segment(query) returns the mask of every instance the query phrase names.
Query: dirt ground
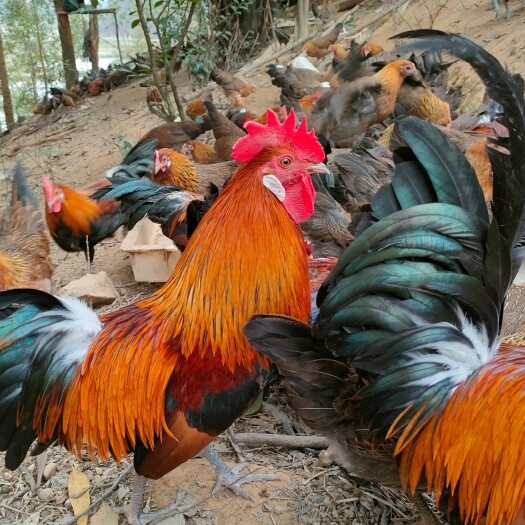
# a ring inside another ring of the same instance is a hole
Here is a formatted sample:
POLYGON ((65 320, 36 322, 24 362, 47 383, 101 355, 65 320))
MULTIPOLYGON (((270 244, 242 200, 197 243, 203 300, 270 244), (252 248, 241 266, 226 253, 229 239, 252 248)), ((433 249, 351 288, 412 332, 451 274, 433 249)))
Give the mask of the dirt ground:
MULTIPOLYGON (((167 519, 164 524, 230 525, 240 523, 244 525, 339 524, 410 524, 419 519, 404 496, 351 477, 334 464, 318 465, 318 451, 307 449, 300 450, 266 446, 250 447, 240 444, 240 452, 234 452, 229 440, 221 436, 216 443, 217 451, 230 463, 247 460, 260 472, 279 473, 280 480, 259 483, 246 487, 254 501, 245 500, 224 489, 211 496, 216 475, 205 459, 195 458, 161 480, 148 486, 148 506, 158 508, 176 499, 189 510, 183 516, 167 519)), ((40 180, 43 173, 60 182, 79 187, 102 178, 105 171, 120 161, 124 140, 134 144, 146 131, 163 122, 148 110, 145 100, 145 88, 138 85, 145 79, 137 79, 110 93, 87 99, 77 108, 63 108, 48 116, 33 116, 9 136, 0 140, 0 203, 4 202, 7 186, 5 179, 17 159, 21 160, 28 173, 30 184, 41 198, 40 180)), ((10 472, 0 465, 0 524, 59 524, 74 523, 67 487, 69 473, 75 468, 85 473, 89 481, 91 501, 104 500, 105 506, 90 520, 94 525, 125 523, 109 509, 122 505, 129 500, 132 472, 126 473, 126 464, 78 461, 63 449, 51 449, 48 461, 49 471, 56 471, 40 488, 33 490, 35 466, 34 459, 27 459, 20 470, 10 472), (116 481, 122 473, 124 478, 116 485, 116 481), (100 498, 106 490, 108 497, 100 498)), ((374 31, 364 30, 357 38, 380 42, 388 49, 390 36, 406 29, 432 27, 461 34, 477 41, 503 61, 512 72, 525 73, 525 63, 522 57, 525 46, 525 10, 518 0, 509 1, 515 15, 508 21, 503 15, 495 21, 490 0, 412 0, 376 25, 374 31)), ((134 282, 129 257, 119 249, 123 234, 114 236, 97 247, 93 271, 106 271, 121 295, 110 309, 126 304, 153 291, 157 286, 134 282)), ((56 266, 53 281, 55 290, 86 273, 84 254, 67 254, 53 245, 53 258, 56 266)), ((259 89, 246 100, 249 109, 257 113, 278 102, 278 89, 273 86, 263 67, 244 76, 259 89)), ((458 64, 452 67, 453 82, 463 85, 465 96, 462 107, 468 109, 477 106, 483 95, 479 81, 466 65, 458 64)), ((262 410, 254 416, 240 419, 235 425, 234 432, 284 433, 282 424, 262 410)), ((354 28, 360 27, 391 6, 389 1, 366 0, 353 14, 354 28)), ((274 387, 268 400, 286 412, 299 433, 303 430, 288 408, 278 387, 274 387)), ((280 56, 279 61, 285 63, 294 55, 280 56)), ((182 94, 189 93, 189 86, 181 86, 182 94)))

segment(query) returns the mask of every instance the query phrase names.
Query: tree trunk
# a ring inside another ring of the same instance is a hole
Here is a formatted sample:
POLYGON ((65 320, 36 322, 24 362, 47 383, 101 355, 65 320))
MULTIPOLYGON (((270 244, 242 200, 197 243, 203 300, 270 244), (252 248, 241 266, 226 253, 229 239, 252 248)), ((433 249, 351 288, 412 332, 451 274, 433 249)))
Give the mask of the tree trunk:
POLYGON ((5 59, 2 36, 2 33, 0 29, 0 84, 3 100, 3 107, 8 131, 13 128, 15 123, 12 101, 9 86, 8 76, 5 59))
POLYGON ((58 27, 61 44, 66 87, 69 88, 78 82, 78 73, 76 66, 74 48, 69 19, 67 14, 58 14, 60 12, 64 12, 63 0, 54 0, 55 9, 57 14, 58 27))
POLYGON ((36 32, 38 45, 39 54, 46 95, 48 91, 48 77, 44 50, 42 42, 42 38, 40 30, 39 16, 35 4, 35 0, 32 0, 31 5, 33 14, 33 18, 35 25, 36 32))
POLYGON ((89 14, 89 54, 92 66, 92 71, 98 72, 99 68, 99 39, 98 20, 98 16, 94 14, 89 14))
POLYGON ((309 4, 309 0, 298 0, 297 5, 298 14, 297 17, 297 39, 305 38, 308 34, 308 18, 309 4))

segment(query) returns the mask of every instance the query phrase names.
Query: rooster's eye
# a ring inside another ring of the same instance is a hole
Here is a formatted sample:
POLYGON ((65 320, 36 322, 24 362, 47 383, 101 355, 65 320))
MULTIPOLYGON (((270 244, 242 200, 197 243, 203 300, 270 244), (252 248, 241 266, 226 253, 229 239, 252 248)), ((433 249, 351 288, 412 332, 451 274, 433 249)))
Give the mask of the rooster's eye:
POLYGON ((290 157, 283 157, 280 162, 280 166, 284 168, 288 168, 291 165, 292 161, 290 157))

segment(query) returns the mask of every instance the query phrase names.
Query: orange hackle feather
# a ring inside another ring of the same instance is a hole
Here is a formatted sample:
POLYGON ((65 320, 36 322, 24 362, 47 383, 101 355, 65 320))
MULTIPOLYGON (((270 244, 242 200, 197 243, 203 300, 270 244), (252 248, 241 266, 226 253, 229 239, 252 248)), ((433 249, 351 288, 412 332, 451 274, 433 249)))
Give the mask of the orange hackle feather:
POLYGON ((399 60, 387 64, 383 68, 373 75, 373 78, 377 80, 381 83, 381 92, 376 98, 378 121, 382 121, 390 115, 394 111, 395 103, 401 87, 405 78, 401 72, 402 68, 409 68, 415 71, 415 67, 413 63, 407 60, 399 60))
POLYGON ((211 164, 221 162, 221 160, 215 151, 214 146, 209 144, 203 143, 195 140, 191 140, 186 143, 191 146, 190 150, 194 161, 201 164, 211 164))
POLYGON ((525 419, 525 390, 523 386, 523 375, 525 371, 525 348, 503 343, 494 358, 478 370, 466 381, 459 385, 442 411, 434 416, 420 428, 416 422, 412 431, 403 433, 396 446, 396 454, 400 455, 400 473, 403 484, 414 492, 422 473, 425 477, 428 490, 434 490, 438 501, 447 488, 456 501, 461 518, 468 524, 498 525, 511 523, 518 514, 525 499, 525 436, 522 423, 525 419))
MULTIPOLYGON (((96 201, 91 199, 82 193, 62 184, 54 184, 54 188, 58 188, 64 193, 64 199, 61 205, 61 210, 55 214, 46 209, 46 221, 50 230, 54 232, 61 223, 77 236, 89 235, 91 231, 91 223, 98 219, 104 212, 100 204, 96 201)), ((113 206, 114 202, 108 202, 104 206, 113 206)))
MULTIPOLYGON (((151 297, 102 317, 103 328, 91 345, 81 367, 77 369, 63 401, 54 392, 41 399, 37 407, 34 420, 40 440, 46 441, 56 434, 59 442, 80 455, 84 443, 91 457, 96 452, 103 458, 121 459, 138 440, 151 448, 156 439, 183 439, 178 429, 167 423, 165 414, 166 392, 168 387, 177 407, 197 409, 202 407, 204 392, 217 392, 226 387, 240 385, 257 365, 266 371, 271 363, 252 349, 243 333, 243 326, 253 314, 278 313, 307 321, 310 314, 307 256, 302 235, 282 205, 262 184, 263 165, 276 155, 290 152, 290 143, 270 144, 264 149, 261 139, 266 132, 253 123, 256 138, 255 148, 244 140, 236 146, 237 157, 251 156, 236 172, 215 203, 202 220, 167 283, 151 297), (276 256, 269 257, 268 248, 271 244, 276 256), (39 417, 47 411, 47 419, 42 423, 39 417)), ((303 141, 296 148, 313 148, 305 123, 290 134, 303 141)), ((274 126, 278 117, 269 115, 269 126, 274 126)), ((323 149, 317 144, 320 156, 323 149)))
POLYGON ((186 191, 196 191, 198 180, 197 169, 191 160, 184 154, 168 148, 163 148, 158 150, 159 155, 167 155, 171 160, 171 166, 165 171, 160 170, 156 173, 152 172, 152 181, 160 185, 175 185, 186 191))

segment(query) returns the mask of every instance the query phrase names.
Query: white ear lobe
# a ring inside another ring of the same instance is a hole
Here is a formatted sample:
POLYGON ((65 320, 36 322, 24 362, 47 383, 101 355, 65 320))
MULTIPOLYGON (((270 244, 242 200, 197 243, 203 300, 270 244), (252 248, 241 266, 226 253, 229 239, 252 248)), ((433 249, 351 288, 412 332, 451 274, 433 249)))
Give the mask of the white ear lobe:
POLYGON ((263 185, 273 193, 281 203, 285 200, 286 193, 285 189, 281 183, 278 178, 273 175, 269 174, 270 175, 265 175, 262 179, 263 185))

